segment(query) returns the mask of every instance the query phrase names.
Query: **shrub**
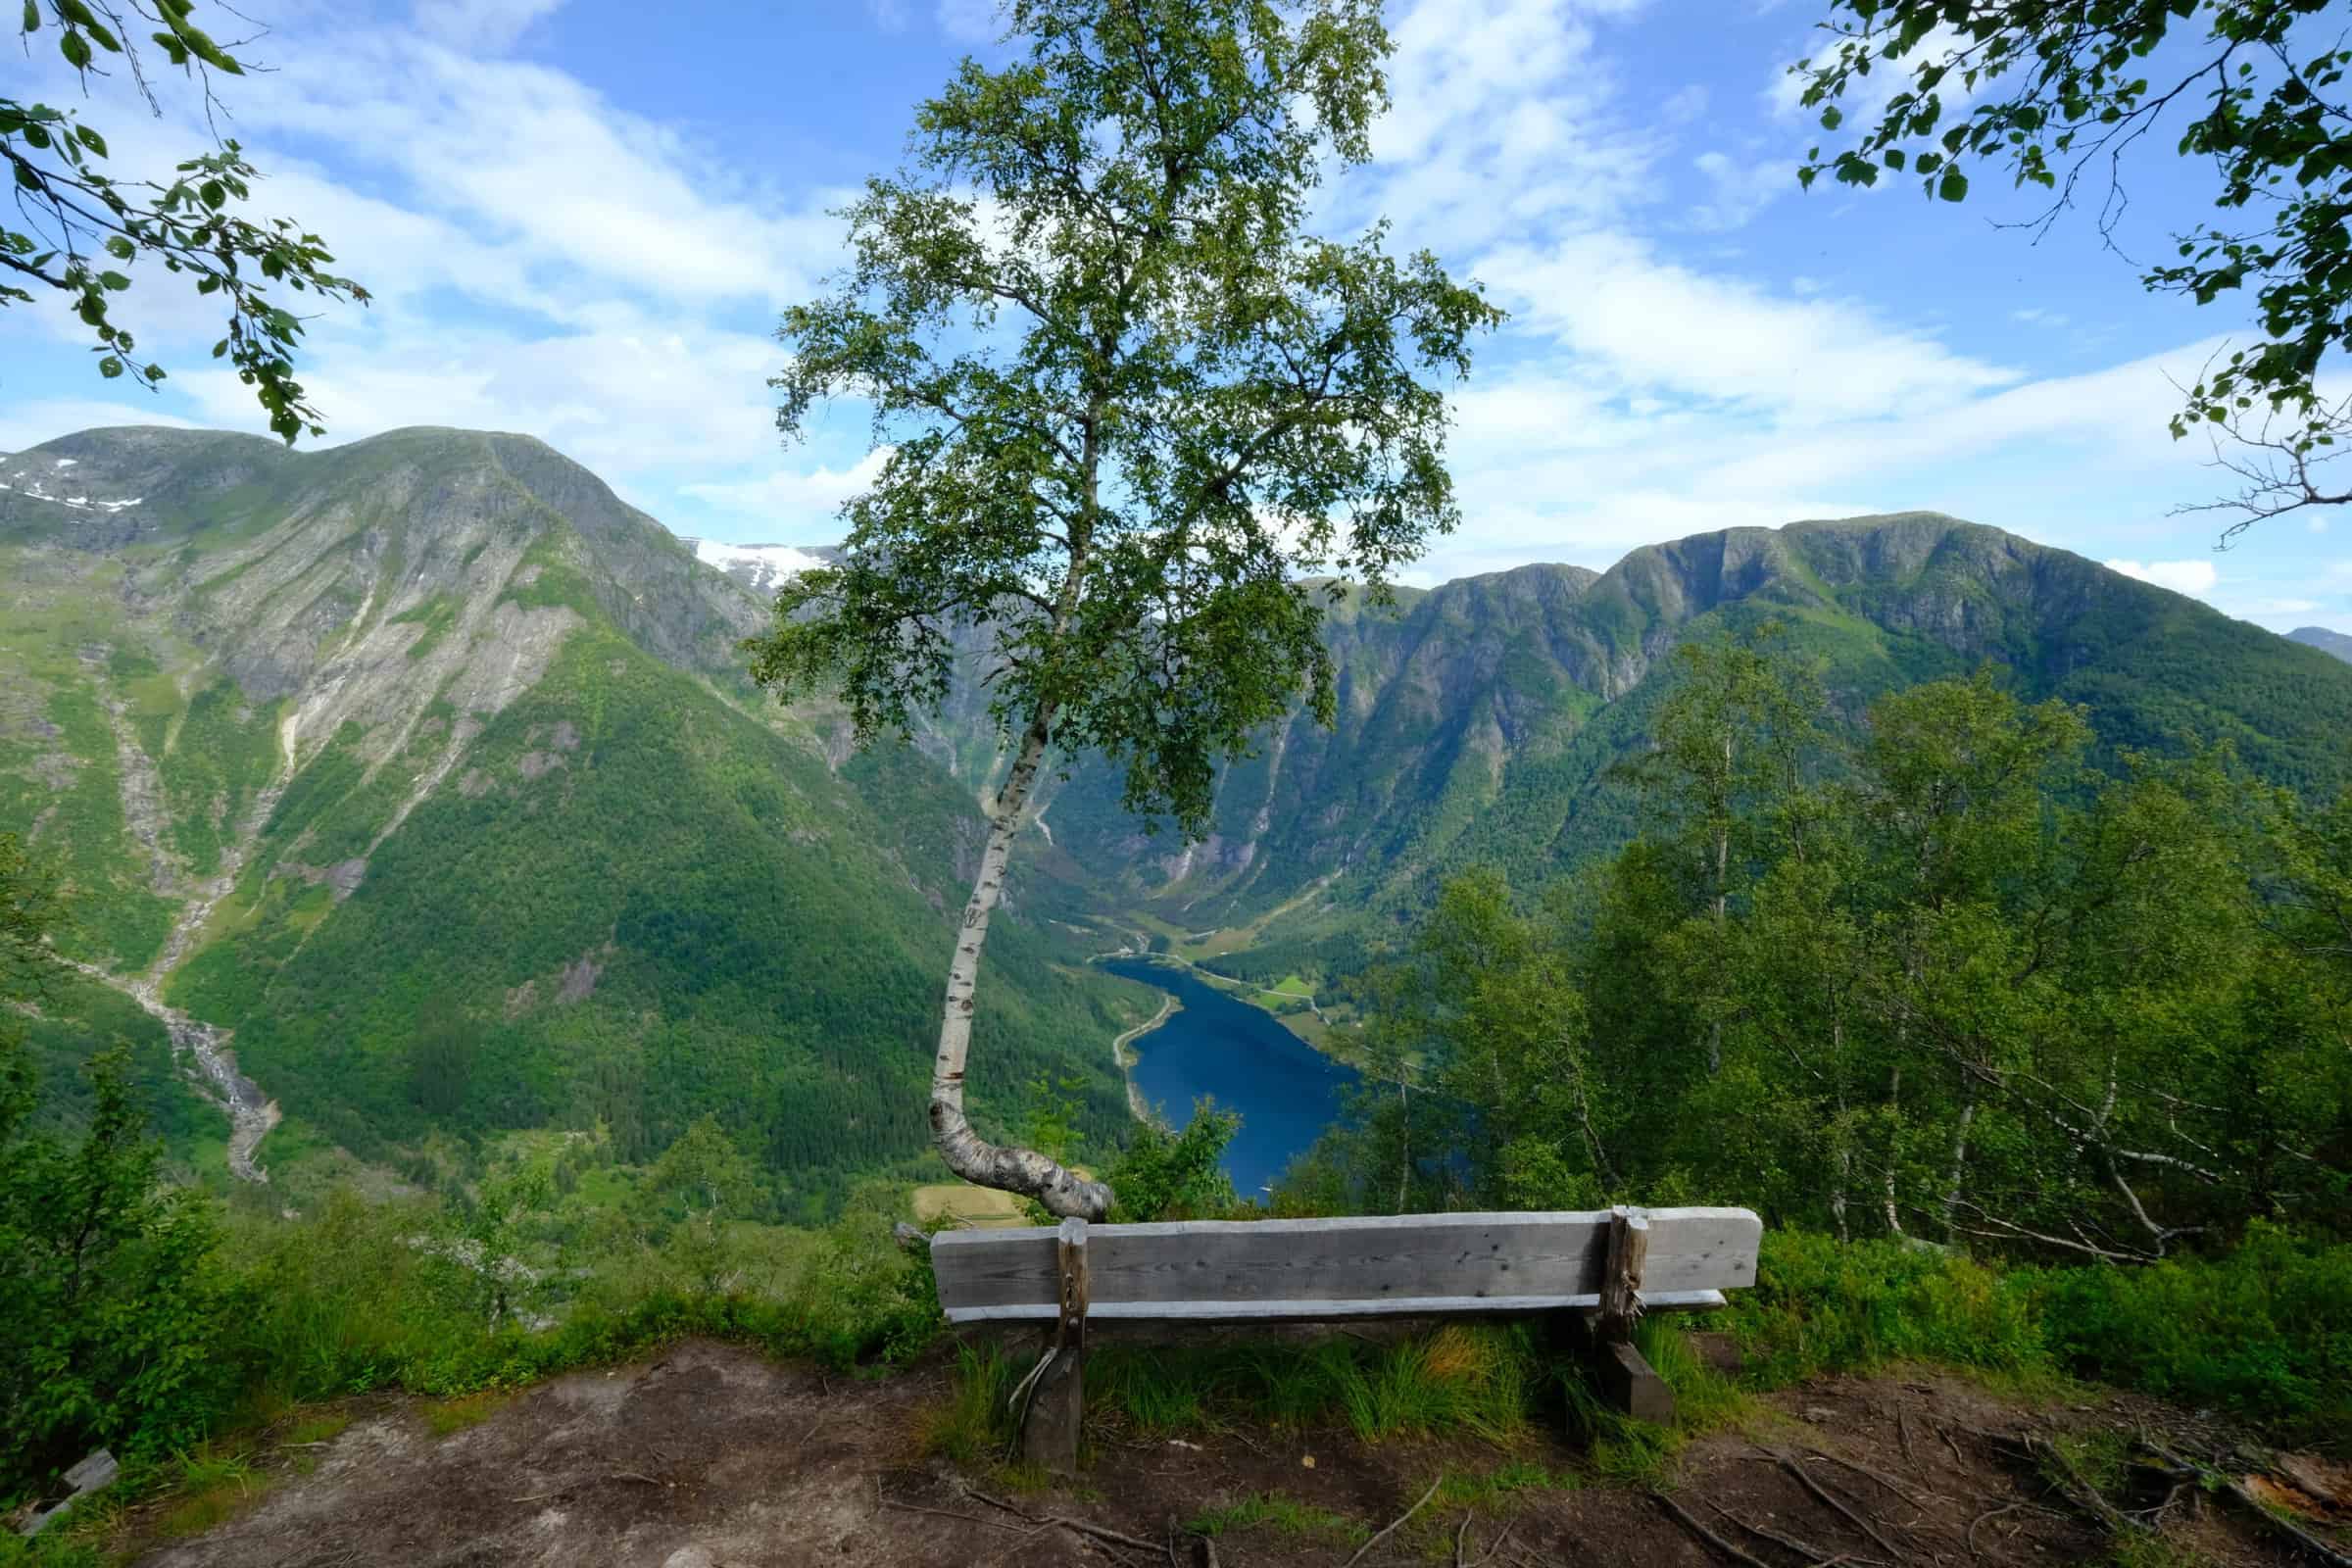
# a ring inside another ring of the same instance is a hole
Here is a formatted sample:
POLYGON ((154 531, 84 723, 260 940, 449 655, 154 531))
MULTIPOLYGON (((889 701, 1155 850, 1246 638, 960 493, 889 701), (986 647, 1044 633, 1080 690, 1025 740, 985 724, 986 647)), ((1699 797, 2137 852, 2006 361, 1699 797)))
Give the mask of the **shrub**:
POLYGON ((33 1092, 21 1042, 0 1036, 0 1429, 9 1439, 0 1455, 0 1499, 23 1494, 102 1444, 132 1459, 194 1443, 217 1417, 231 1389, 212 1346, 222 1315, 224 1287, 216 1263, 219 1236, 201 1197, 159 1186, 160 1149, 144 1136, 144 1118, 132 1102, 124 1050, 107 1050, 87 1065, 94 1104, 90 1125, 76 1144, 26 1129, 33 1092))
POLYGON ((2044 1270, 2025 1276, 2037 1294, 2049 1347, 2059 1362, 2077 1373, 2191 1405, 2223 1409, 2269 1426, 2284 1442, 2352 1443, 2352 1248, 2298 1238, 2277 1226, 2257 1220, 2238 1249, 2218 1257, 2182 1259, 2135 1269, 2090 1268, 2044 1270))

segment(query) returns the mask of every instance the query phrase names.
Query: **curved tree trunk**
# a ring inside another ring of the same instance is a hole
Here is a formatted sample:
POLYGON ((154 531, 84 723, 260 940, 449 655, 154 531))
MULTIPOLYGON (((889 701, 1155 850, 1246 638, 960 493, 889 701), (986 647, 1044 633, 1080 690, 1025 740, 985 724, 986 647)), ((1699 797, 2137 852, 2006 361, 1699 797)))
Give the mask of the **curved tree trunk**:
POLYGON ((1055 1215, 1101 1221, 1114 1197, 1107 1186, 1079 1177, 1053 1159, 1030 1150, 990 1145, 971 1130, 964 1109, 964 1082, 980 960, 992 913, 1001 898, 1006 862, 1047 744, 1051 714, 1041 713, 1031 723, 992 812, 991 826, 950 970, 936 1058, 929 1114, 934 1144, 951 1169, 971 1183, 1035 1199, 1055 1215))

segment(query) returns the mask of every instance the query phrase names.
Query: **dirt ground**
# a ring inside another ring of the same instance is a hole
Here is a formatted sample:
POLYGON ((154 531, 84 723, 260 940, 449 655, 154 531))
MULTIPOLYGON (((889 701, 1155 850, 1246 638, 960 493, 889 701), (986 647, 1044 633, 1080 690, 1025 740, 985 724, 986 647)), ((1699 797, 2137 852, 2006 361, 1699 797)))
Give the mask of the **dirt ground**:
MULTIPOLYGON (((1480 1476, 1515 1459, 1574 1470, 1579 1454, 1543 1439, 1518 1455, 1469 1444, 1361 1444, 1343 1431, 1259 1430, 1176 1442, 1092 1427, 1092 1466, 1070 1487, 1014 1493, 1004 1474, 922 1457, 921 1430, 950 1388, 939 1364, 881 1381, 832 1379, 723 1345, 691 1341, 646 1362, 565 1376, 524 1392, 472 1426, 435 1437, 429 1401, 385 1399, 352 1405, 352 1423, 322 1446, 278 1449, 261 1462, 270 1479, 249 1508, 204 1535, 146 1550, 144 1568, 351 1568, 361 1564, 687 1568, 1132 1565, 1211 1560, 1179 1527, 1209 1509, 1272 1492, 1376 1529, 1402 1515, 1438 1474, 1480 1476)), ((1356 1568, 1409 1563, 1654 1565, 2040 1565, 2102 1560, 2108 1540, 2012 1446, 2026 1435, 2150 1429, 2226 1449, 2230 1439, 2182 1413, 2118 1395, 2047 1409, 2013 1403, 1952 1377, 1822 1379, 1764 1398, 1759 1419, 1691 1444, 1678 1459, 1667 1495, 1688 1523, 1646 1490, 1601 1483, 1524 1490, 1475 1509, 1435 1500, 1365 1552, 1356 1568), (1701 1542, 1694 1523, 1746 1556, 1701 1542)), ((2195 1498, 2193 1487, 2163 1523, 2172 1562, 2288 1563, 2297 1560, 2235 1504, 2195 1498)), ((1230 1567, 1348 1563, 1353 1542, 1261 1523, 1215 1537, 1216 1560, 1230 1567)))

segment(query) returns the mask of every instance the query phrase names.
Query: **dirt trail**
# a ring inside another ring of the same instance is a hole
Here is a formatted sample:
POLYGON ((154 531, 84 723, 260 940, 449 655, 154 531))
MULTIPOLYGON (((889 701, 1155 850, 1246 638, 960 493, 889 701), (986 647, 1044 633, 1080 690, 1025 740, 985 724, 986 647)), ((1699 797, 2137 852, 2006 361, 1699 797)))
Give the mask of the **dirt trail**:
MULTIPOLYGON (((1553 1470, 1575 1468, 1581 1456, 1545 1439, 1516 1456, 1470 1444, 1362 1444, 1341 1432, 1262 1429, 1175 1443, 1094 1421, 1091 1467, 1072 1488, 1015 1494, 1004 1476, 922 1456, 921 1426, 949 1391, 940 1365, 880 1381, 832 1379, 699 1341, 641 1364, 564 1376, 526 1392, 474 1427, 435 1439, 419 1401, 389 1398, 354 1406, 359 1418, 293 1475, 291 1450, 264 1462, 276 1478, 250 1511, 201 1537, 147 1550, 145 1568, 340 1568, 368 1563, 740 1568, 825 1563, 845 1568, 1162 1564, 1169 1531, 1208 1510, 1272 1492, 1374 1530, 1399 1516, 1441 1469, 1457 1478, 1488 1474, 1516 1457, 1553 1470), (1139 1545, 1038 1521, 1053 1515, 1090 1522, 1139 1545)), ((1821 1559, 1984 1565, 2045 1565, 2103 1557, 2102 1538, 2038 1476, 2003 1458, 2003 1437, 2163 1421, 2194 1433, 2190 1417, 2118 1396, 2045 1411, 2002 1401, 1966 1383, 1939 1377, 1821 1380, 1770 1397, 1747 1433, 1720 1432, 1687 1448, 1670 1482, 1674 1503, 1770 1568, 1821 1559), (1848 1514, 1829 1505, 1774 1459, 1783 1452, 1848 1514)), ((1358 1568, 1489 1558, 1494 1564, 1704 1565, 1729 1562, 1645 1491, 1588 1480, 1582 1487, 1525 1489, 1473 1509, 1435 1503, 1367 1552, 1358 1568)), ((2233 1565, 2291 1561, 2239 1516, 2184 1503, 2170 1514, 2166 1536, 2192 1560, 2233 1565)), ((1258 1524, 1217 1537, 1218 1558, 1229 1567, 1344 1563, 1354 1541, 1258 1524)))

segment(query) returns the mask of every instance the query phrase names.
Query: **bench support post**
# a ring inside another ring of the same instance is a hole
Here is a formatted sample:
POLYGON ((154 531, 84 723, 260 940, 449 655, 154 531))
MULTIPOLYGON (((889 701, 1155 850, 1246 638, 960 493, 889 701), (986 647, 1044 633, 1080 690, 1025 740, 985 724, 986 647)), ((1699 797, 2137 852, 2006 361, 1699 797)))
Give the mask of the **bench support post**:
POLYGON ((1045 1352, 1051 1359, 1038 1378, 1025 1412, 1021 1435, 1023 1458, 1057 1474, 1074 1474, 1077 1470, 1083 1404, 1083 1373, 1088 1306, 1087 1227, 1084 1219, 1066 1218, 1061 1221, 1057 1243, 1060 1307, 1045 1352))
POLYGON ((1675 1406, 1671 1390, 1632 1343, 1632 1331, 1642 1309, 1639 1297, 1650 1233, 1646 1217, 1620 1204, 1612 1210, 1608 1246, 1598 1303, 1590 1320, 1591 1365, 1600 1392, 1611 1407, 1639 1419, 1662 1425, 1671 1423, 1675 1406))

